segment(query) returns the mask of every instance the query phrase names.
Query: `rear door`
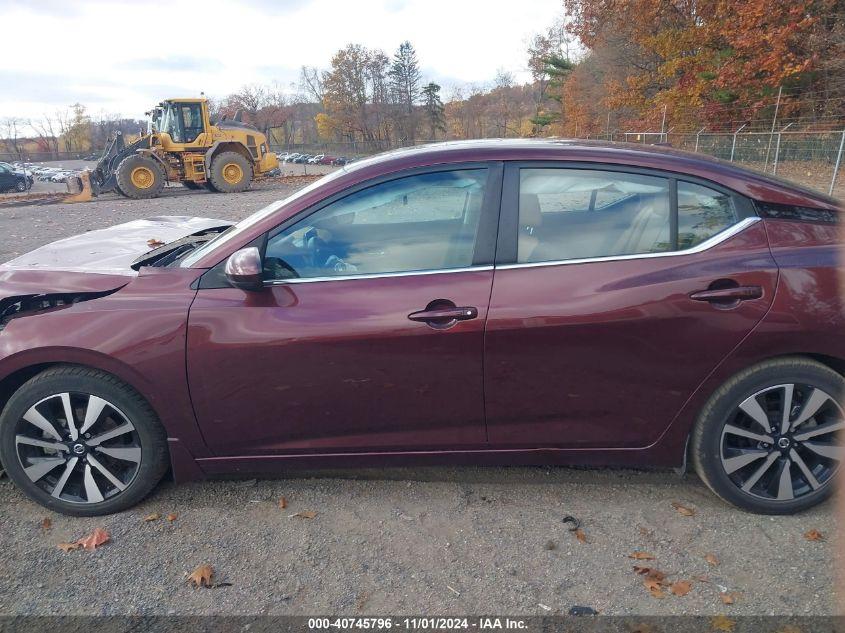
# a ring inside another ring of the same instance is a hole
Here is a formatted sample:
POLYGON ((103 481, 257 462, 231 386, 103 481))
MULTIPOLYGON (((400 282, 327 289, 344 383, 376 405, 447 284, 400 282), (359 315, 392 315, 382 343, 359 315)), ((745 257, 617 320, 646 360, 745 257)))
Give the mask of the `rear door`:
POLYGON ((655 442, 697 386, 764 316, 772 300, 778 274, 763 229, 748 201, 710 183, 621 167, 526 163, 507 166, 497 262, 486 335, 485 388, 490 443, 499 447, 639 447, 655 442))

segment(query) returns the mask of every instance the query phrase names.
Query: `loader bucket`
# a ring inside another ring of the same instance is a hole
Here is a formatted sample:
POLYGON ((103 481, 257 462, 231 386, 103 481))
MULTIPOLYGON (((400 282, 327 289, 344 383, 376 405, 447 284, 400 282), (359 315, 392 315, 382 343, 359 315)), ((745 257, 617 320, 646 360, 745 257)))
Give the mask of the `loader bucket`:
POLYGON ((85 170, 75 175, 67 178, 66 183, 69 195, 63 199, 63 202, 86 202, 92 200, 93 194, 89 170, 85 170))

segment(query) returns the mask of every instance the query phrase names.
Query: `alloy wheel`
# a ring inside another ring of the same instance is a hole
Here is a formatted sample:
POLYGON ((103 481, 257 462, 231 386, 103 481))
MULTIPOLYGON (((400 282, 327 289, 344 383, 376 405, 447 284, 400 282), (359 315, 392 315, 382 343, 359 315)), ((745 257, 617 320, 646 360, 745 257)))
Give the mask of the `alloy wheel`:
POLYGON ((70 503, 91 504, 110 499, 124 491, 135 479, 141 464, 142 450, 139 436, 131 421, 113 404, 95 395, 75 392, 66 392, 48 396, 30 407, 17 423, 15 431, 15 450, 24 474, 36 485, 56 499, 70 503))
POLYGON ((744 493, 770 501, 789 501, 811 494, 827 485, 835 476, 843 457, 842 432, 845 427, 845 412, 831 395, 820 389, 809 385, 788 383, 766 388, 745 399, 729 417, 722 430, 720 446, 721 463, 729 479, 744 493))

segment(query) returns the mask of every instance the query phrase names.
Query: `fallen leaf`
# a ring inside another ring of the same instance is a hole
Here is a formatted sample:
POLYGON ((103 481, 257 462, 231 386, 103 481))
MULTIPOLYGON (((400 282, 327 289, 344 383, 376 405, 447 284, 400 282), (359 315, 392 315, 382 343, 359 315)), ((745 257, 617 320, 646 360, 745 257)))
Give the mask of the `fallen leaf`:
POLYGON ((67 553, 80 547, 79 543, 60 543, 56 546, 64 552, 67 553))
POLYGON ((41 523, 42 530, 43 529, 50 529, 52 526, 52 520, 49 518, 44 518, 41 523))
POLYGON ((727 632, 732 632, 736 625, 736 622, 730 619, 723 615, 719 615, 711 618, 711 627, 715 630, 727 632))
POLYGON ((171 513, 166 516, 166 520, 171 523, 175 521, 177 519, 178 515, 174 513, 171 513))
POLYGON ((637 560, 653 560, 656 558, 652 554, 640 551, 636 551, 627 557, 637 560))
POLYGON ((709 577, 708 576, 704 574, 699 574, 701 575, 697 575, 693 576, 693 580, 694 580, 698 582, 709 583, 710 581, 709 577))
POLYGON ((580 542, 585 544, 588 543, 586 535, 583 530, 579 529, 576 529, 574 533, 577 540, 580 542))
POLYGON ((682 580, 675 582, 670 586, 670 590, 674 595, 679 596, 685 596, 691 591, 692 585, 689 581, 682 580))
POLYGON ((656 598, 661 599, 665 597, 665 593, 663 591, 663 587, 661 582, 653 579, 646 578, 643 582, 644 585, 651 595, 656 598))
POLYGON ((727 605, 734 604, 735 600, 734 594, 726 592, 722 592, 719 594, 723 603, 727 605))
POLYGON ((307 519, 314 519, 317 515, 317 511, 301 511, 291 516, 295 517, 307 519))
POLYGON ((550 540, 548 540, 545 545, 545 549, 551 551, 556 549, 556 545, 554 541, 550 540))
POLYGON ((665 578, 665 574, 656 568, 635 566, 633 568, 636 574, 647 576, 647 578, 658 582, 662 582, 665 578))
POLYGON ((670 505, 680 514, 684 516, 691 516, 695 515, 695 510, 691 508, 685 506, 677 502, 674 502, 670 505))
POLYGON ((712 566, 718 566, 720 563, 719 559, 713 554, 709 552, 704 558, 705 561, 712 566))
POLYGON ((187 582, 192 583, 196 588, 201 587, 211 588, 214 571, 211 565, 206 564, 198 567, 187 577, 187 582))
POLYGON ((108 532, 101 528, 95 528, 91 534, 78 540, 77 543, 85 549, 91 551, 95 550, 98 546, 102 545, 110 540, 108 532))
POLYGON ((147 241, 147 245, 151 248, 157 248, 166 244, 162 241, 154 238, 147 241))
POLYGON ((161 518, 161 515, 158 513, 154 513, 149 515, 148 515, 142 520, 145 522, 150 522, 155 521, 161 518))
POLYGON ((824 535, 820 531, 813 529, 804 534, 804 538, 810 541, 824 541, 825 539, 824 535))
POLYGON ((286 498, 283 496, 279 498, 278 505, 280 509, 284 509, 286 508, 288 504, 286 498))

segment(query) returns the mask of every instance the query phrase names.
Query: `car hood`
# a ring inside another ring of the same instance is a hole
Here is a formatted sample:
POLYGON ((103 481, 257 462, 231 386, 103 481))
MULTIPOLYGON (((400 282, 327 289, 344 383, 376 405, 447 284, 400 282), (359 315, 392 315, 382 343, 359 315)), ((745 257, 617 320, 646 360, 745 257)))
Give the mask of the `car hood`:
POLYGON ((59 240, 43 246, 0 265, 0 279, 4 278, 3 272, 24 271, 59 271, 113 275, 136 275, 130 265, 137 259, 160 245, 214 229, 224 229, 233 224, 224 220, 183 216, 163 216, 137 220, 59 240))

